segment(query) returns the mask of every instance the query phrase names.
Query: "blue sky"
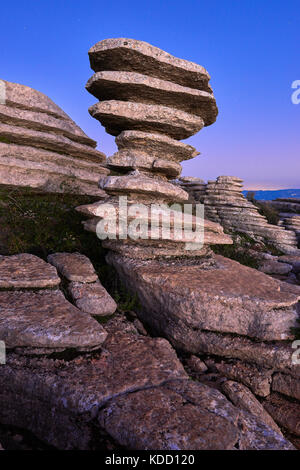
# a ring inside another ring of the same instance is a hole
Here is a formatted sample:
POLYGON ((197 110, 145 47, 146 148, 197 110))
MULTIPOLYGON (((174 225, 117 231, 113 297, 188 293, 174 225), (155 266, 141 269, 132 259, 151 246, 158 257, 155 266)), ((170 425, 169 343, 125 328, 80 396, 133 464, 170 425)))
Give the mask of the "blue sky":
POLYGON ((243 177, 246 188, 300 188, 300 105, 293 105, 291 99, 293 80, 300 80, 299 54, 300 34, 300 0, 212 0, 208 1, 196 0, 167 0, 61 1, 57 0, 23 1, 14 0, 13 2, 1 2, 0 23, 1 51, 1 67, 0 78, 30 86, 46 94, 65 110, 98 143, 98 147, 108 155, 115 151, 114 139, 88 114, 88 107, 96 101, 84 88, 87 79, 92 75, 87 54, 90 46, 103 39, 113 37, 128 37, 146 41, 167 51, 176 56, 199 63, 209 71, 219 110, 218 122, 187 140, 203 154, 183 164, 183 174, 211 179, 223 174, 243 177))

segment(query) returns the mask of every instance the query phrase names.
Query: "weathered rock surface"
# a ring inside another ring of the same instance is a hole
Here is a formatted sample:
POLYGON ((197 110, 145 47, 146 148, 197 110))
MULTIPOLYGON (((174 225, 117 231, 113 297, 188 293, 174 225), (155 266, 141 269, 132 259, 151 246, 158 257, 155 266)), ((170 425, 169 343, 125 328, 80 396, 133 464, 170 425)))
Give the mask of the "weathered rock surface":
POLYGON ((98 281, 98 277, 90 260, 85 256, 79 253, 56 253, 48 256, 48 262, 55 266, 60 274, 68 280, 77 282, 86 283, 98 281))
POLYGON ((300 273, 300 256, 290 255, 283 255, 285 256, 280 256, 278 259, 279 262, 281 262, 289 264, 292 266, 293 272, 298 273, 296 274, 300 273))
MULTIPOLYGON (((160 198, 162 200, 177 202, 184 202, 188 200, 188 194, 180 188, 176 188, 172 184, 162 180, 158 180, 152 177, 142 174, 136 171, 124 176, 110 176, 101 180, 100 187, 108 193, 113 194, 126 193, 131 195, 134 194, 145 194, 148 198, 155 197, 160 198)), ((154 199, 153 203, 155 203, 154 199)))
POLYGON ((58 286, 60 279, 57 274, 56 269, 44 261, 42 259, 30 254, 25 253, 11 256, 0 256, 0 288, 41 288, 58 286))
POLYGON ((81 310, 92 315, 97 315, 103 316, 112 315, 116 311, 117 307, 116 303, 99 281, 91 283, 71 282, 69 286, 68 285, 68 290, 77 307, 81 310))
POLYGON ((299 378, 293 377, 291 375, 280 373, 278 373, 273 376, 272 387, 273 390, 287 396, 300 400, 300 382, 299 378))
POLYGON ((208 84, 210 77, 207 71, 202 66, 186 60, 177 58, 162 50, 145 42, 132 39, 122 38, 112 38, 103 40, 94 45, 89 51, 91 67, 95 72, 105 70, 138 72, 150 76, 170 81, 193 88, 202 89, 210 92, 211 88, 208 84))
POLYGON ((278 424, 296 436, 300 436, 300 404, 295 402, 289 401, 280 395, 276 393, 272 393, 267 399, 264 403, 264 406, 267 411, 278 424))
POLYGON ((210 181, 206 184, 201 183, 198 188, 196 182, 192 182, 181 181, 181 187, 191 194, 192 197, 205 205, 205 216, 211 220, 221 224, 225 228, 231 232, 239 232, 247 234, 252 238, 259 241, 265 241, 273 245, 284 253, 299 254, 297 247, 297 239, 294 232, 290 230, 286 230, 282 227, 269 224, 264 216, 260 215, 256 206, 245 198, 242 193, 242 180, 240 178, 228 176, 219 176, 216 181, 210 181))
POLYGON ((105 159, 104 154, 95 149, 97 143, 91 139, 51 100, 43 94, 26 86, 4 81, 6 99, 5 104, 0 104, 0 184, 6 184, 35 187, 48 192, 72 192, 80 194, 104 194, 97 187, 96 183, 101 175, 106 175, 109 171, 102 166, 105 159))
POLYGON ((292 270, 292 266, 289 264, 281 262, 275 261, 277 260, 266 260, 259 266, 259 271, 263 272, 267 274, 274 274, 285 275, 289 274, 292 270))
POLYGON ((297 309, 297 303, 299 295, 281 291, 281 283, 257 271, 220 256, 216 256, 217 266, 205 269, 198 265, 179 266, 157 261, 141 261, 133 260, 110 253, 107 256, 108 262, 113 265, 129 289, 137 293, 144 310, 140 313, 142 321, 148 324, 159 334, 166 336, 174 346, 194 353, 198 343, 198 334, 203 330, 237 334, 267 341, 282 340, 291 338, 290 328, 296 325, 298 316, 297 309), (182 284, 182 278, 186 279, 186 283, 182 284))
POLYGON ((206 125, 214 123, 218 112, 213 94, 208 92, 192 88, 185 87, 169 81, 159 79, 138 73, 133 72, 113 71, 103 71, 97 73, 91 77, 86 86, 88 91, 101 101, 110 100, 114 99, 131 102, 137 99, 139 103, 150 104, 157 104, 175 108, 191 114, 199 115, 204 121, 206 125))
POLYGON ((35 292, 5 291, 0 292, 0 337, 8 349, 21 348, 36 349, 40 348, 50 350, 71 348, 86 349, 100 347, 107 335, 102 326, 87 314, 82 312, 67 301, 60 290, 43 290, 35 292))
POLYGON ((115 136, 126 130, 137 130, 149 132, 156 132, 165 134, 170 137, 177 139, 184 139, 189 137, 201 130, 204 126, 204 122, 202 118, 177 109, 161 105, 155 105, 114 100, 110 100, 97 103, 89 108, 91 116, 100 121, 108 133, 115 136))
POLYGON ((0 377, 0 399, 5 405, 0 408, 0 419, 2 423, 17 426, 28 429, 41 439, 61 449, 78 449, 101 448, 103 441, 113 439, 115 444, 131 449, 168 450, 233 449, 238 447, 244 449, 293 449, 292 445, 257 418, 237 409, 219 391, 189 380, 174 352, 166 340, 149 338, 120 330, 120 326, 112 320, 112 326, 108 323, 109 334, 100 353, 78 357, 70 361, 32 358, 28 359, 10 354, 0 377))
POLYGON ((219 372, 227 377, 232 380, 235 380, 242 383, 248 387, 252 390, 254 394, 263 397, 269 396, 270 392, 272 373, 272 369, 263 369, 256 366, 240 362, 242 361, 237 361, 223 362, 219 363, 216 363, 215 366, 219 372))
POLYGON ((0 142, 0 174, 2 184, 6 184, 18 186, 28 186, 34 188, 39 188, 46 192, 86 194, 100 197, 102 198, 106 196, 104 191, 97 187, 99 179, 109 173, 109 171, 96 163, 73 157, 67 156, 39 148, 5 143, 0 142))
POLYGON ((264 422, 268 426, 272 429, 279 434, 281 434, 280 429, 271 417, 265 410, 263 406, 245 385, 231 380, 227 380, 222 386, 223 391, 227 397, 231 400, 233 404, 239 408, 244 410, 255 416, 264 422))
POLYGON ((123 132, 116 137, 116 141, 119 151, 126 150, 130 151, 131 154, 135 152, 139 155, 142 153, 157 158, 161 158, 164 154, 164 158, 168 160, 179 162, 196 157, 200 153, 193 147, 185 143, 180 142, 162 134, 158 134, 128 130, 123 132))

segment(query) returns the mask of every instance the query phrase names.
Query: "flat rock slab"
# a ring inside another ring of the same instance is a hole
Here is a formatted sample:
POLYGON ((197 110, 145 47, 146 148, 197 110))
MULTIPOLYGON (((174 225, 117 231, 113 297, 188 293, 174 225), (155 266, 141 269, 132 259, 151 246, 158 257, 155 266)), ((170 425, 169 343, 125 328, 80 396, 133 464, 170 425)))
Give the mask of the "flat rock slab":
POLYGON ((294 272, 296 273, 300 273, 300 256, 294 255, 287 255, 283 256, 280 256, 278 259, 279 262, 286 263, 290 264, 292 267, 294 272))
POLYGON ((266 274, 273 274, 286 275, 290 273, 292 269, 293 269, 291 265, 286 263, 270 260, 265 260, 261 265, 259 268, 260 271, 265 273, 266 274))
POLYGON ((202 117, 206 126, 215 122, 218 111, 213 93, 186 87, 164 80, 137 73, 120 71, 116 72, 112 71, 104 71, 98 72, 90 78, 86 85, 88 91, 101 101, 117 99, 117 100, 128 101, 150 104, 158 104, 181 110, 202 117))
POLYGON ((9 256, 0 256, 0 288, 34 288, 55 287, 60 283, 60 279, 55 268, 40 258, 30 254, 25 253, 9 256))
MULTIPOLYGON (((238 334, 262 340, 282 340, 291 338, 291 327, 296 327, 298 318, 297 307, 299 293, 282 292, 282 283, 256 270, 242 265, 232 260, 216 256, 217 266, 205 270, 199 265, 177 266, 167 262, 134 260, 109 252, 107 259, 116 269, 122 280, 132 292, 136 292, 144 309, 139 314, 143 322, 150 325, 156 333, 167 337, 174 346, 195 353, 198 334, 204 330, 238 334)), ((290 284, 285 283, 287 290, 290 284)))
POLYGON ((61 291, 57 290, 43 290, 35 292, 26 292, 14 291, 0 292, 0 339, 5 342, 7 349, 22 348, 39 348, 60 349, 73 348, 84 349, 94 348, 101 345, 106 338, 107 334, 101 325, 89 315, 79 310, 66 300, 61 291))
POLYGON ((172 160, 178 162, 196 157, 200 153, 193 147, 185 143, 176 140, 162 134, 150 133, 139 131, 124 131, 115 138, 119 150, 126 149, 137 153, 137 155, 150 153, 153 158, 161 158, 163 154, 165 159, 172 160))
POLYGON ((124 38, 114 38, 101 41, 94 45, 89 51, 89 55, 91 67, 95 72, 105 70, 113 71, 117 70, 139 72, 150 76, 172 81, 185 86, 211 91, 211 89, 208 83, 210 77, 205 68, 197 64, 183 59, 177 58, 166 52, 146 42, 124 38))
POLYGON ((77 307, 81 310, 92 315, 98 315, 102 316, 111 315, 116 311, 117 307, 116 303, 99 281, 92 283, 87 283, 71 282, 68 287, 68 289, 77 307))
POLYGON ((201 117, 173 108, 161 105, 147 104, 114 100, 99 102, 89 108, 89 112, 91 116, 100 121, 108 133, 115 136, 128 129, 141 131, 162 133, 172 138, 179 140, 188 138, 202 129, 204 125, 204 121, 201 117))
POLYGON ((150 198, 159 197, 164 200, 175 202, 186 202, 188 199, 188 194, 182 189, 166 181, 164 181, 147 176, 142 173, 135 171, 128 175, 124 176, 109 176, 101 180, 100 187, 110 194, 118 194, 122 193, 127 194, 139 194, 147 196, 151 202, 150 198))
POLYGON ((4 406, 0 407, 0 422, 30 430, 41 439, 61 449, 88 449, 95 445, 103 448, 103 439, 112 439, 115 445, 133 449, 161 449, 176 450, 213 449, 256 448, 293 449, 292 445, 256 418, 238 411, 221 393, 202 384, 190 381, 174 351, 165 339, 145 337, 125 331, 111 319, 108 325, 109 334, 101 352, 79 357, 72 360, 51 360, 43 358, 25 358, 9 353, 6 365, 2 367, 0 378, 0 399, 4 406))
POLYGON ((70 281, 85 283, 94 282, 98 280, 98 277, 90 260, 85 256, 79 253, 56 253, 48 256, 47 261, 55 266, 60 274, 64 277, 70 281))

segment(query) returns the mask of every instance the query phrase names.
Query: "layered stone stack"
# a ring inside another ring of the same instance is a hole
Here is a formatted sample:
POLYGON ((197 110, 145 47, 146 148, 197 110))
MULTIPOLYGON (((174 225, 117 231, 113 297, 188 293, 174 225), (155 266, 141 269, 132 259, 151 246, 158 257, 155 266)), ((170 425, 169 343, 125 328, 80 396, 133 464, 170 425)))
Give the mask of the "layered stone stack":
POLYGON ((180 177, 178 183, 185 190, 186 190, 191 197, 194 202, 202 202, 202 197, 204 197, 206 190, 206 186, 207 186, 204 180, 196 177, 191 177, 188 176, 184 177, 180 177))
MULTIPOLYGON (((148 213, 143 216, 150 229, 150 204, 164 204, 166 216, 172 216, 172 229, 181 224, 182 216, 178 213, 171 214, 167 206, 171 203, 183 204, 188 201, 188 193, 167 180, 179 176, 181 171, 180 161, 195 157, 198 153, 194 148, 179 141, 192 135, 215 121, 217 114, 216 102, 208 82, 210 78, 206 70, 198 65, 172 56, 163 51, 144 42, 128 39, 109 39, 97 43, 89 52, 91 67, 96 72, 87 83, 86 89, 101 101, 90 108, 90 114, 104 125, 107 132, 116 137, 118 152, 108 158, 107 164, 110 169, 119 172, 119 176, 109 176, 100 180, 100 187, 108 193, 110 198, 104 202, 112 204, 118 212, 118 196, 127 196, 129 205, 136 203, 144 203, 148 208, 148 213)), ((205 233, 204 248, 185 250, 187 240, 184 236, 176 237, 173 230, 169 236, 159 233, 157 240, 128 239, 106 240, 102 243, 105 247, 130 257, 147 259, 161 257, 206 255, 208 244, 231 243, 230 239, 219 225, 206 221, 204 225, 205 233)), ((87 230, 95 231, 103 210, 102 203, 84 206, 77 209, 92 218, 84 224, 87 230)), ((200 226, 204 221, 194 217, 191 223, 200 226)), ((157 227, 158 233, 162 225, 158 223, 157 227)))
POLYGON ((278 211, 280 211, 279 215, 280 219, 279 225, 283 226, 288 230, 294 231, 296 235, 299 245, 300 241, 300 198, 279 198, 270 202, 270 205, 278 211))
POLYGON ((96 149, 96 142, 91 139, 72 121, 70 117, 47 96, 33 89, 26 86, 5 81, 1 81, 4 96, 0 104, 0 184, 5 184, 38 188, 47 192, 65 192, 96 195, 102 197, 106 194, 98 187, 99 178, 106 175, 110 172, 102 165, 105 161, 105 155, 96 149))
POLYGON ((280 213, 279 215, 281 220, 280 220, 279 224, 288 230, 293 231, 295 232, 298 242, 299 245, 300 241, 300 214, 296 214, 294 215, 290 213, 280 213))
POLYGON ((255 205, 246 199, 242 193, 242 179, 236 177, 226 176, 219 176, 216 181, 208 181, 204 192, 204 185, 199 186, 199 191, 192 186, 188 186, 184 182, 186 190, 191 191, 194 198, 205 204, 205 216, 209 219, 222 225, 223 227, 231 232, 239 232, 244 233, 257 240, 265 241, 273 245, 279 249, 284 253, 290 253, 297 252, 297 239, 294 233, 290 229, 286 230, 279 226, 269 224, 266 218, 259 213, 255 205))

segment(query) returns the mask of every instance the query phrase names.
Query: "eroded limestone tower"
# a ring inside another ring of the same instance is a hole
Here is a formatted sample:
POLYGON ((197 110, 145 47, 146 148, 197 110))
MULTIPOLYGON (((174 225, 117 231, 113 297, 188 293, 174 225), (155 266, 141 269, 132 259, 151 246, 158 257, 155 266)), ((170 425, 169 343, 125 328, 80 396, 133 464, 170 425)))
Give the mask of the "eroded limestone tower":
POLYGON ((86 135, 78 125, 58 106, 47 96, 42 93, 27 86, 0 80, 0 150, 0 184, 37 188, 46 192, 62 192, 93 195, 105 198, 105 193, 98 186, 99 179, 110 172, 103 166, 106 156, 95 148, 97 143, 86 135))
MULTIPOLYGON (((95 73, 87 83, 86 88, 100 101, 89 109, 90 114, 104 126, 107 132, 116 137, 118 152, 107 159, 107 166, 119 174, 100 180, 100 187, 108 193, 109 197, 105 202, 110 202, 117 210, 118 196, 127 196, 129 205, 136 203, 146 204, 149 208, 149 213, 144 215, 150 225, 150 205, 155 204, 186 203, 189 197, 187 192, 168 181, 179 176, 181 172, 180 162, 195 157, 198 153, 195 148, 179 141, 191 136, 207 126, 215 122, 218 110, 209 82, 210 76, 202 66, 177 58, 145 42, 121 38, 103 40, 91 48, 89 52, 91 66, 95 73)), ((222 244, 231 243, 230 237, 225 235, 220 225, 209 221, 205 221, 204 248, 199 249, 185 250, 186 239, 160 233, 158 239, 114 240, 104 240, 103 245, 107 248, 133 258, 154 258, 160 256, 197 256, 207 254, 209 244, 222 244)), ((91 217, 84 225, 87 230, 96 231, 97 224, 101 218, 103 202, 79 207, 78 210, 91 217)), ((182 220, 181 214, 171 214, 171 222, 174 226, 182 220)), ((194 217, 192 223, 194 227, 204 221, 194 217)))

